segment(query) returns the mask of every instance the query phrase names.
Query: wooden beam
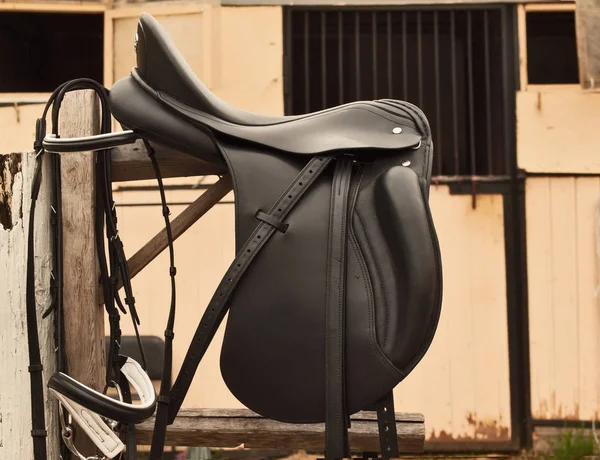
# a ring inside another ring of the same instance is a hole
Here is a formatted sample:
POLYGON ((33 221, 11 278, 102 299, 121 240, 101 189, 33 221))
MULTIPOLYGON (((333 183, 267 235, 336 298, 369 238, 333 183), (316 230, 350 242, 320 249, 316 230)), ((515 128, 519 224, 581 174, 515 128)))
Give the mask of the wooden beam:
MULTIPOLYGON (((303 449, 313 451, 324 451, 324 424, 296 424, 284 423, 264 418, 247 409, 182 409, 167 432, 167 445, 189 446, 234 447, 243 444, 245 448, 284 448, 303 449)), ((349 436, 351 449, 356 452, 379 451, 379 443, 376 413, 360 412, 353 416, 349 436)), ((400 449, 401 453, 419 453, 423 451, 425 432, 424 417, 420 414, 396 413, 396 424, 400 449)), ((154 425, 154 417, 136 426, 139 444, 150 444, 154 425)))
MULTIPOLYGON (((2 367, 0 374, 0 457, 7 459, 33 459, 30 377, 27 369, 29 365, 26 311, 26 280, 28 228, 30 216, 31 190, 34 173, 35 153, 30 152, 0 155, 0 277, 1 281, 0 296, 0 360, 2 367)), ((45 378, 49 377, 56 369, 56 356, 54 352, 54 328, 52 317, 41 319, 42 314, 51 304, 52 295, 50 287, 52 260, 52 238, 53 230, 50 224, 50 212, 52 177, 47 157, 42 164, 42 183, 36 206, 34 235, 35 255, 35 283, 40 351, 45 378)), ((45 388, 45 416, 47 435, 47 454, 49 459, 58 459, 59 424, 56 400, 48 396, 45 388)))
POLYGON ((49 1, 47 2, 0 2, 0 11, 12 11, 35 12, 44 12, 89 13, 101 13, 106 11, 106 5, 100 2, 71 2, 67 1, 63 2, 55 2, 49 1))
MULTIPOLYGON (((155 174, 142 140, 138 140, 135 144, 127 145, 113 149, 112 158, 112 177, 114 182, 121 182, 138 180, 155 179, 155 174)), ((152 143, 163 178, 174 177, 183 177, 207 175, 221 175, 227 173, 227 165, 218 166, 204 162, 192 156, 168 148, 158 144, 152 143)))
MULTIPOLYGON (((81 152, 76 154, 61 156, 61 188, 63 220, 63 261, 65 345, 70 376, 84 384, 98 391, 102 391, 104 384, 105 357, 104 352, 104 327, 103 308, 97 304, 98 275, 94 225, 95 195, 95 154, 91 152, 81 152)), ((62 103, 60 114, 59 134, 65 138, 91 135, 99 133, 99 111, 96 97, 92 90, 69 92, 62 103)), ((94 444, 80 431, 81 435, 76 437, 78 449, 85 455, 93 455, 96 451, 94 444)))
MULTIPOLYGON (((206 191, 183 211, 170 223, 174 242, 180 236, 204 215, 209 210, 221 200, 228 193, 232 190, 232 183, 231 178, 228 174, 209 187, 206 191)), ((168 247, 167 232, 164 228, 150 240, 127 261, 129 269, 130 277, 132 279, 164 250, 168 247)), ((102 289, 98 290, 99 300, 99 304, 103 303, 102 289)), ((120 277, 117 285, 120 289, 123 285, 120 277)))
MULTIPOLYGON (((221 6, 282 6, 286 5, 301 6, 345 6, 349 7, 354 6, 387 6, 394 7, 436 5, 460 5, 465 6, 487 4, 498 4, 498 0, 346 0, 342 2, 338 0, 221 0, 221 6)), ((523 3, 523 0, 505 0, 501 3, 514 4, 523 3)), ((528 3, 547 3, 547 0, 528 0, 528 3)))
POLYGON ((527 91, 528 82, 527 48, 526 19, 526 13, 524 5, 518 5, 517 8, 518 43, 519 43, 519 64, 520 86, 520 91, 527 91))
POLYGON ((577 0, 576 5, 576 25, 577 47, 579 62, 580 83, 583 89, 596 90, 600 88, 600 2, 597 0, 577 0))
POLYGON ((575 2, 568 2, 562 1, 564 2, 542 3, 524 4, 525 11, 530 12, 552 12, 571 11, 575 11, 576 7, 575 2))

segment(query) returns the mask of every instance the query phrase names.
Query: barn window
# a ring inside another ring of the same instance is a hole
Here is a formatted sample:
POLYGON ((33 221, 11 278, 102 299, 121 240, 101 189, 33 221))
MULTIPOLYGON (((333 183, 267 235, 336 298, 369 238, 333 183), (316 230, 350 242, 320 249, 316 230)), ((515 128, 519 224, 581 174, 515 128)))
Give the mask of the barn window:
POLYGON ((575 11, 541 11, 539 12, 527 12, 526 19, 527 64, 528 82, 532 84, 579 84, 578 59, 575 26, 575 11))
POLYGON ((505 11, 500 8, 454 9, 447 8, 418 10, 402 8, 388 9, 315 8, 287 7, 284 24, 286 37, 284 72, 287 114, 298 114, 316 111, 352 101, 391 98, 405 100, 417 105, 424 111, 432 127, 435 150, 434 175, 508 175, 507 156, 510 149, 505 134, 505 87, 503 83, 507 74, 506 51, 507 23, 505 11))
POLYGON ((103 14, 34 13, 30 12, 0 12, 0 93, 41 93, 50 92, 67 80, 80 77, 88 77, 100 82, 103 78, 103 14))

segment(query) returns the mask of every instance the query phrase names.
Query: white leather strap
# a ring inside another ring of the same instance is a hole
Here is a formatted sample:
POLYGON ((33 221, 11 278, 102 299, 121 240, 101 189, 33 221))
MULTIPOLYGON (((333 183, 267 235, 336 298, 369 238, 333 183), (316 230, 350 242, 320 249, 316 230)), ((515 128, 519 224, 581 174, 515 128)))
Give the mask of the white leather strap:
POLYGON ((124 444, 108 425, 102 419, 99 415, 89 410, 52 389, 50 391, 60 402, 69 413, 75 422, 83 429, 86 434, 104 455, 110 459, 112 459, 124 450, 124 444))

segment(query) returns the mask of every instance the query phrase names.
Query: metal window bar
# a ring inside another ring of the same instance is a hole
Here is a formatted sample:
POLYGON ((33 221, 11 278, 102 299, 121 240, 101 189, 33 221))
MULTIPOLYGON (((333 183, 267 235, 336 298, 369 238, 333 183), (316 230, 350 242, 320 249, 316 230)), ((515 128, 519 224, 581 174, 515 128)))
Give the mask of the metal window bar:
POLYGON ((508 168, 503 109, 503 32, 502 9, 495 7, 388 7, 359 8, 353 7, 317 8, 293 6, 287 8, 286 32, 289 42, 286 53, 286 71, 293 76, 292 83, 286 92, 286 113, 291 115, 317 111, 353 101, 389 98, 409 101, 419 106, 425 113, 431 124, 436 152, 436 159, 433 169, 434 176, 501 176, 509 174, 508 168))

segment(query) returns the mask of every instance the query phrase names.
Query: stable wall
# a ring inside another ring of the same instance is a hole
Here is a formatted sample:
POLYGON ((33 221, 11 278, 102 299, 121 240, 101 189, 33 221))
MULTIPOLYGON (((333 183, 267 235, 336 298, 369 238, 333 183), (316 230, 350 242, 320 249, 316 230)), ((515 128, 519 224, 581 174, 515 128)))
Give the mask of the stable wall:
POLYGON ((526 185, 528 274, 532 413, 535 419, 598 419, 600 404, 600 305, 598 301, 599 288, 600 226, 600 177, 546 177, 528 179, 526 185))
MULTIPOLYGON (((424 413, 428 440, 444 441, 473 439, 494 441, 510 439, 510 417, 504 240, 503 198, 499 195, 478 195, 476 209, 471 209, 471 196, 451 196, 447 186, 433 186, 431 192, 431 206, 441 245, 444 275, 444 293, 443 308, 437 333, 429 350, 419 365, 395 390, 397 411, 415 411, 424 413)), ((234 214, 233 203, 218 205, 175 242, 178 305, 173 370, 178 370, 199 320, 215 289, 234 256, 234 214)), ((119 227, 127 254, 131 255, 163 226, 157 191, 123 191, 115 194, 118 203, 119 227), (129 202, 137 207, 124 207, 129 202), (139 206, 153 202, 153 206, 139 206)), ((132 281, 144 334, 162 335, 167 318, 170 295, 168 272, 168 255, 166 251, 132 281)), ((219 367, 219 354, 224 329, 222 325, 200 366, 184 405, 188 407, 242 407, 229 391, 221 378, 219 367)), ((199 191, 171 191, 167 191, 168 202, 188 202, 200 195, 199 191)), ((130 323, 126 318, 123 329, 125 335, 134 333, 130 323)), ((180 205, 170 205, 173 218, 184 208, 180 205)), ((223 201, 230 201, 234 198, 231 192, 223 201)))
POLYGON ((600 174, 600 93, 585 92, 577 85, 557 86, 528 87, 526 91, 517 92, 517 154, 519 167, 530 173, 570 173, 600 174))

